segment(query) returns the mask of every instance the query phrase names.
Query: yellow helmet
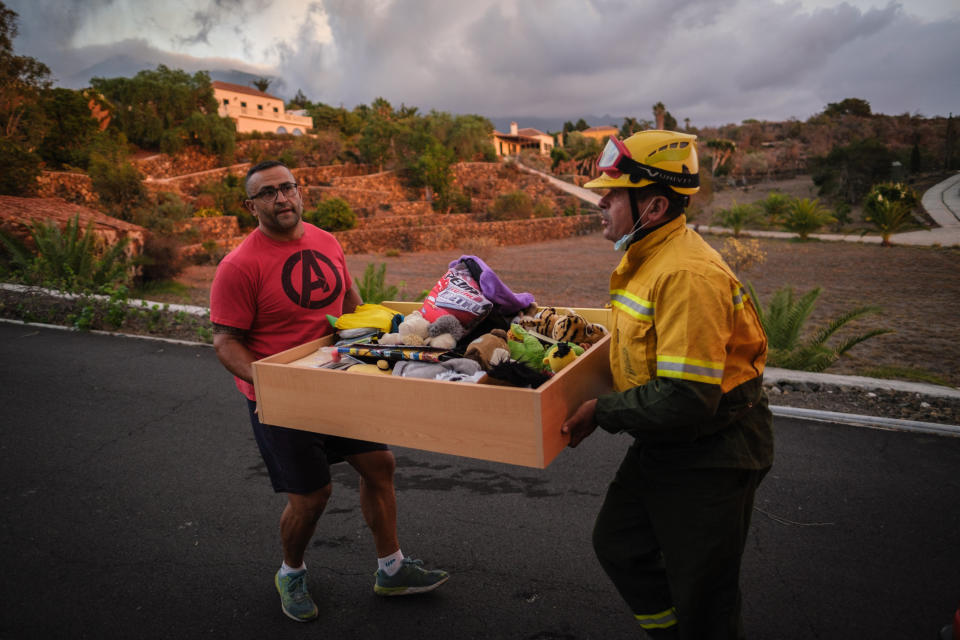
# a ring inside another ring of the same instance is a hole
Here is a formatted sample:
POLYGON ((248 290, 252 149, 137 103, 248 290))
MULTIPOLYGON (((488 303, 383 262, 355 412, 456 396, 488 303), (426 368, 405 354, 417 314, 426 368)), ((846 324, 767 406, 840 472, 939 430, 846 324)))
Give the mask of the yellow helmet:
POLYGON ((597 162, 597 167, 601 173, 599 177, 585 184, 585 188, 606 188, 621 187, 640 188, 654 183, 663 184, 679 194, 690 196, 699 190, 699 167, 694 135, 662 130, 647 130, 636 133, 622 142, 611 135, 597 162))

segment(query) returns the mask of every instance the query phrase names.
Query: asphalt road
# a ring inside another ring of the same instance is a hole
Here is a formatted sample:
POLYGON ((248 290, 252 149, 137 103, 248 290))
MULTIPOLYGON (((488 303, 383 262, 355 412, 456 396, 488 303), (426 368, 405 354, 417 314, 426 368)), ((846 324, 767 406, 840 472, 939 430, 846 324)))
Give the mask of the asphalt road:
MULTIPOLYGON (((284 500, 272 493, 247 425, 244 403, 210 349, 0 323, 0 404, 4 413, 0 452, 0 638, 381 638, 404 639, 493 638, 536 640, 639 637, 638 630, 593 557, 589 540, 593 517, 628 440, 599 433, 542 471, 396 448, 402 550, 452 572, 451 580, 434 594, 381 600, 371 592, 376 557, 358 507, 355 475, 346 465, 337 466, 333 499, 308 555, 311 591, 320 604, 320 621, 298 625, 282 615, 271 579, 279 563, 276 521, 284 500)), ((794 420, 777 420, 777 463, 761 488, 744 566, 745 620, 750 637, 790 640, 815 638, 932 639, 960 602, 960 438, 909 434, 794 420)))

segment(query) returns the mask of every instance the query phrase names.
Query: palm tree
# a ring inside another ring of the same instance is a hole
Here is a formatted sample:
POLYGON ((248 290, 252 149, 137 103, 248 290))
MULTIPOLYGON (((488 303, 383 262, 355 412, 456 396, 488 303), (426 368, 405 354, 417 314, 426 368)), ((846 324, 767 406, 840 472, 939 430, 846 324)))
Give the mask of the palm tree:
POLYGON ((865 220, 873 224, 880 231, 882 239, 882 246, 891 246, 890 237, 915 221, 911 213, 918 203, 918 198, 915 192, 904 185, 897 183, 881 183, 874 186, 864 200, 865 220))
POLYGON ((796 299, 792 287, 786 287, 775 291, 767 307, 762 306, 753 287, 748 283, 748 288, 768 340, 767 365, 803 371, 823 371, 859 343, 880 335, 892 333, 892 329, 875 329, 845 339, 835 346, 827 346, 827 341, 840 329, 852 321, 867 314, 881 312, 880 308, 868 305, 860 306, 845 312, 811 333, 802 331, 822 290, 819 286, 796 299))
POLYGON ((771 191, 765 199, 757 203, 759 208, 763 211, 768 223, 772 225, 779 223, 781 219, 787 211, 790 205, 792 198, 784 193, 771 191))
POLYGON ((733 141, 725 139, 713 139, 707 141, 706 146, 713 151, 712 156, 711 174, 716 174, 716 172, 732 154, 736 149, 736 145, 733 141))
POLYGON ((793 200, 787 209, 783 224, 787 230, 798 234, 801 240, 807 240, 810 233, 818 230, 824 226, 836 221, 831 212, 820 204, 818 199, 811 200, 807 198, 793 200))
POLYGON ((663 103, 658 101, 657 103, 652 106, 653 114, 655 118, 656 124, 656 128, 661 131, 664 127, 664 123, 666 111, 666 107, 663 103))
POLYGON ((744 227, 756 221, 758 216, 758 212, 752 205, 738 204, 734 200, 734 204, 728 209, 719 210, 718 215, 720 224, 725 227, 730 228, 735 238, 739 238, 741 232, 744 227))

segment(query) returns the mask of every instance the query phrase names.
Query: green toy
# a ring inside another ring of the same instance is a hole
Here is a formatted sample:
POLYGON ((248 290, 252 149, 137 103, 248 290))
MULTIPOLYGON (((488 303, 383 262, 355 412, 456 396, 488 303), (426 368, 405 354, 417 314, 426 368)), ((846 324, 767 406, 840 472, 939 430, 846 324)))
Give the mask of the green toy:
POLYGON ((545 368, 544 361, 545 349, 540 340, 528 332, 518 324, 511 324, 507 342, 511 359, 519 362, 538 372, 542 372, 545 368))

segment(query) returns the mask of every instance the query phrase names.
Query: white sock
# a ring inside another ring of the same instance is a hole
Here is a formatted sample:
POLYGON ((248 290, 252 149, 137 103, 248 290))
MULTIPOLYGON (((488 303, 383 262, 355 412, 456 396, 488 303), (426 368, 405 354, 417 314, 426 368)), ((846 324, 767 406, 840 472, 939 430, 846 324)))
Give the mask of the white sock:
POLYGON ((395 575, 402 565, 402 561, 404 557, 401 550, 399 548, 397 551, 390 555, 378 559, 378 563, 379 569, 384 571, 389 576, 395 575))
POLYGON ((284 561, 281 566, 280 573, 283 576, 293 573, 306 570, 305 562, 298 567, 295 568, 291 567, 284 561))

